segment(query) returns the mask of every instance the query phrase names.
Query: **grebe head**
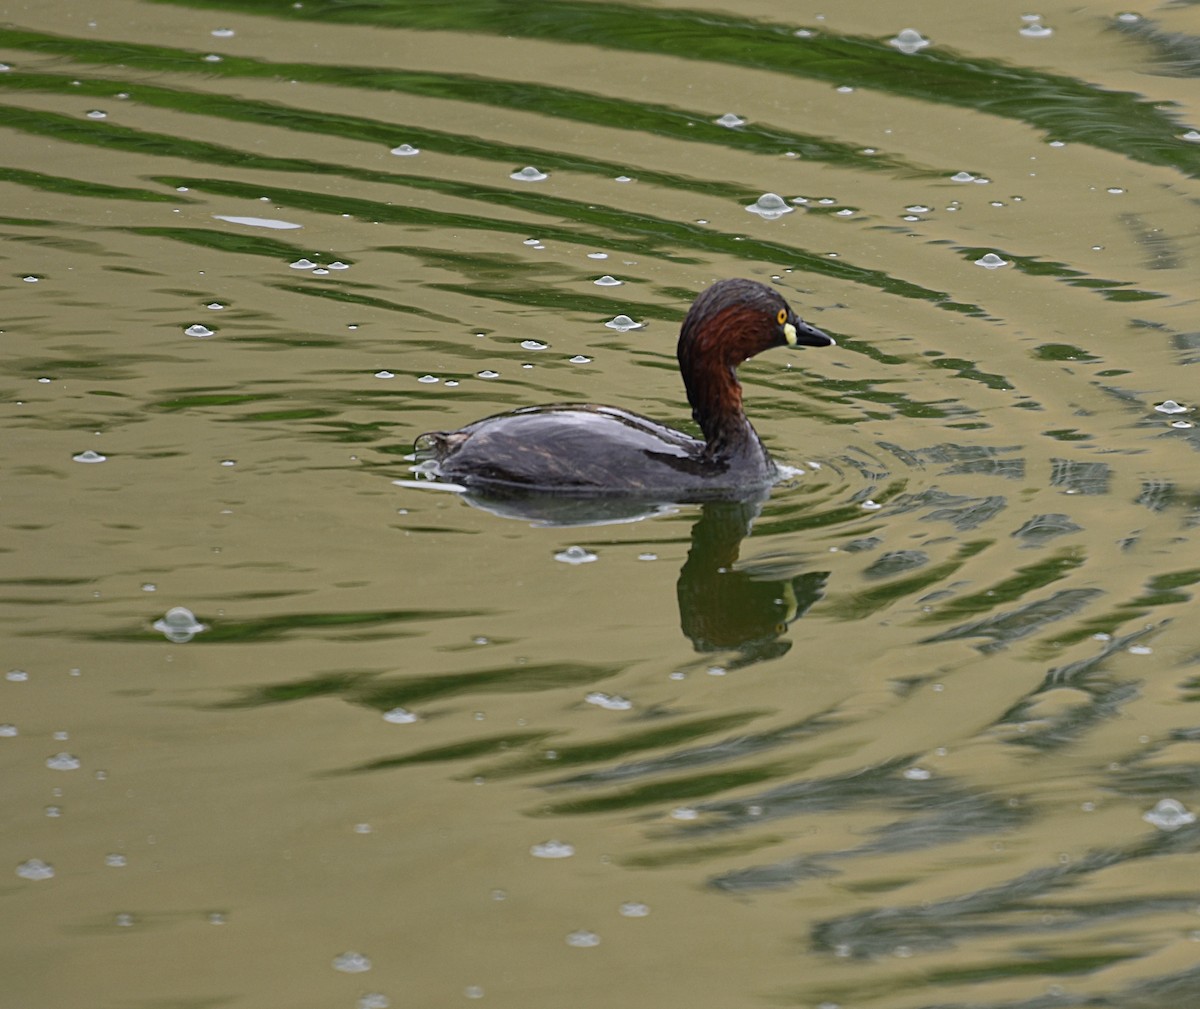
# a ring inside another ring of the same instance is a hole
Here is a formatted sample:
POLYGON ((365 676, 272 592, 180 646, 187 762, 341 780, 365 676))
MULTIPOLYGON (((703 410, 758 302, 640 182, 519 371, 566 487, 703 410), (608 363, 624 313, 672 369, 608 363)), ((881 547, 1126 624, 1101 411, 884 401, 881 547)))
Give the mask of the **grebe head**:
POLYGON ((737 432, 746 424, 742 408, 741 389, 735 374, 738 364, 771 347, 834 346, 835 339, 800 319, 776 290, 759 282, 746 279, 730 279, 716 282, 697 297, 682 324, 677 351, 678 360, 695 421, 699 424, 712 448, 720 450, 727 442, 740 440, 737 432))
POLYGON ((714 283, 696 298, 682 325, 677 355, 686 374, 689 365, 735 367, 743 361, 769 348, 785 346, 805 346, 822 347, 835 345, 833 338, 799 318, 779 293, 769 286, 748 279, 729 279, 714 283))

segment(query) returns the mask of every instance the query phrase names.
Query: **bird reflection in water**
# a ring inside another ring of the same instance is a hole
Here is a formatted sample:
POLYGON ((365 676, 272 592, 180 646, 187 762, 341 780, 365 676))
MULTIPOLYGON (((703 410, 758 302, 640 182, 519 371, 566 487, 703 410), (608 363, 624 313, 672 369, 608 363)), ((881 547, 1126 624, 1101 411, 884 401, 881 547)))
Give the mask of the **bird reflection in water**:
MULTIPOLYGON (((787 627, 821 598, 830 572, 814 570, 790 577, 753 563, 737 566, 742 543, 763 506, 761 496, 750 500, 709 501, 699 505, 699 513, 691 529, 691 548, 678 576, 677 591, 681 629, 698 652, 733 651, 737 657, 726 664, 731 669, 787 654, 792 644, 783 637, 787 627)), ((504 517, 520 519, 542 526, 587 526, 629 522, 679 510, 679 505, 615 498, 580 499, 550 495, 488 494, 465 492, 462 498, 473 506, 504 517)))

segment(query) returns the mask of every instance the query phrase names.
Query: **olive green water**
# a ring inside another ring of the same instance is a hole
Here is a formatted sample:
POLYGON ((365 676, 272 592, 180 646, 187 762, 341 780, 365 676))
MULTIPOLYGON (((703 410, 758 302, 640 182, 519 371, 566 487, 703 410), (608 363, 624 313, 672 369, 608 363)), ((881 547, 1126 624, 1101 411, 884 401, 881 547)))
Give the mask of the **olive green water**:
POLYGON ((413 1006, 904 1009, 1200 1006, 1200 634, 1194 601, 1199 574, 1200 7, 1181 1, 1139 9, 1051 1, 1036 8, 944 2, 693 6, 596 2, 102 2, 9 7, 0 26, 0 672, 0 921, 0 1006, 6 1009, 413 1006), (772 281, 838 348, 766 355, 742 369, 749 412, 775 455, 799 471, 755 515, 683 505, 637 521, 563 527, 497 514, 414 480, 407 457, 416 434, 518 406, 564 400, 613 402, 683 427, 690 423, 672 355, 677 324, 696 291, 736 274, 772 281), (177 642, 153 625, 181 605, 205 628, 177 642), (797 209, 772 221, 744 209, 770 191, 797 209), (887 43, 906 27, 933 43, 908 54, 887 43), (621 333, 603 324, 621 313, 645 326, 621 333))

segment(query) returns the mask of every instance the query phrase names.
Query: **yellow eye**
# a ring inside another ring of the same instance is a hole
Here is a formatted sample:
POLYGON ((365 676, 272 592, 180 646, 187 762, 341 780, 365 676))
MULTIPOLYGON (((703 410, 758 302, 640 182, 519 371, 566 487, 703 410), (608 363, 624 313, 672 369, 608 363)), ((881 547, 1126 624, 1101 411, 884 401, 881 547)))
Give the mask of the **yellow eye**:
POLYGON ((787 310, 781 309, 777 315, 777 323, 782 326, 786 323, 788 316, 787 310))

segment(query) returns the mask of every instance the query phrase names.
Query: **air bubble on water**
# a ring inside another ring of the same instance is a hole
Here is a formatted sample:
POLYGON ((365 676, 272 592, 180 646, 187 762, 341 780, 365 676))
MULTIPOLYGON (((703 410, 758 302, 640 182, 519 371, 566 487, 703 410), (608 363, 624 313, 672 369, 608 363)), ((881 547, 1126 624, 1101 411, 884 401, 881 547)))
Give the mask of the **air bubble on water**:
POLYGON ((327 264, 327 269, 331 271, 340 270, 345 270, 350 268, 350 264, 345 263, 341 261, 335 261, 327 264))
POLYGON ((578 364, 586 364, 591 362, 591 358, 581 355, 575 355, 569 359, 569 363, 578 364))
POLYGON ((160 632, 169 640, 176 643, 185 643, 191 640, 196 635, 208 629, 207 625, 200 623, 192 612, 188 608, 179 606, 169 609, 166 614, 152 625, 154 629, 160 632))
POLYGON ((888 44, 894 47, 904 54, 914 54, 931 44, 929 40, 925 38, 916 29, 906 28, 899 32, 897 36, 888 40, 888 44))
POLYGON ((1108 194, 1117 195, 1123 194, 1127 191, 1121 187, 1110 187, 1106 190, 1108 194))
POLYGON ((227 923, 227 917, 224 913, 215 911, 210 913, 205 917, 209 924, 216 925, 223 925, 227 923))
POLYGON ((330 272, 329 268, 318 266, 312 271, 312 275, 317 275, 321 276, 328 275, 330 272))
POLYGON ((586 702, 606 710, 619 711, 627 711, 633 709, 633 702, 620 695, 609 694, 601 691, 592 691, 585 696, 586 702))
POLYGON ((61 752, 51 756, 46 759, 46 766, 50 769, 62 771, 69 771, 81 768, 81 761, 71 753, 61 752))
POLYGON ((528 339, 521 342, 520 346, 524 349, 532 351, 540 351, 548 348, 548 344, 534 339, 528 339))
POLYGON ((974 175, 966 171, 961 171, 951 176, 951 181, 962 182, 972 182, 976 179, 974 175))
POLYGON ((882 508, 882 505, 871 499, 867 499, 861 503, 860 507, 864 510, 878 510, 882 508))
POLYGON ((5 679, 10 682, 27 682, 29 679, 29 675, 26 671, 18 669, 9 670, 5 675, 5 679))
POLYGON ((215 335, 215 331, 204 325, 198 323, 190 326, 184 329, 184 334, 192 337, 201 338, 209 337, 215 335))
POLYGON ((440 380, 435 376, 427 374, 417 377, 417 382, 424 384, 436 384, 440 380))
POLYGON ((732 129, 745 125, 747 121, 733 113, 726 113, 713 121, 718 125, 732 129))
POLYGON ((315 268, 317 264, 305 258, 303 258, 290 264, 289 263, 290 268, 298 270, 311 270, 315 268))
POLYGON ((218 62, 222 62, 222 56, 215 54, 206 54, 203 58, 204 61, 212 63, 218 62))
POLYGON ((994 253, 989 252, 979 259, 974 261, 974 265, 980 266, 988 270, 992 270, 1004 267, 1011 264, 994 253))
POLYGON ((544 247, 539 239, 535 238, 531 238, 524 240, 522 244, 527 246, 534 247, 544 247))
POLYGON ((19 732, 16 725, 9 723, 0 724, 0 738, 9 738, 18 736, 19 732))
POLYGON ((792 33, 795 37, 806 38, 814 37, 816 33, 814 31, 807 29, 798 29, 792 33))
POLYGON ((63 812, 62 807, 55 805, 50 805, 45 807, 44 813, 49 818, 60 818, 63 812))
POLYGON ((1200 131, 1192 129, 1180 135, 1179 134, 1179 139, 1190 142, 1200 142, 1200 131))
POLYGON ((16 866, 16 874, 25 879, 38 881, 52 878, 55 874, 53 866, 37 858, 32 858, 16 866))
POLYGON ((626 332, 645 328, 645 323, 636 321, 627 315, 623 314, 619 314, 612 319, 604 323, 605 327, 621 332, 626 332))
POLYGON ((420 154, 420 149, 407 143, 403 143, 389 150, 391 154, 404 157, 413 156, 420 154))
POLYGON ((574 545, 554 555, 556 561, 573 565, 578 565, 592 562, 598 559, 597 554, 593 553, 578 545, 574 545))
POLYGON ((72 457, 73 461, 88 464, 101 463, 106 461, 107 457, 95 451, 88 449, 72 457))
POLYGON ((456 380, 446 380, 444 384, 447 387, 457 387, 460 383, 456 380))
POLYGON ((395 374, 387 370, 381 370, 381 371, 374 373, 374 377, 378 379, 394 379, 395 374))
POLYGON ((1053 34, 1053 29, 1039 22, 1031 22, 1020 28, 1019 32, 1022 36, 1032 38, 1043 38, 1048 37, 1053 34))
POLYGON ((101 120, 107 118, 107 112, 98 109, 96 110, 89 110, 86 114, 87 118, 95 120, 101 120))
POLYGON ((908 213, 915 214, 927 213, 931 211, 931 208, 925 205, 915 204, 905 208, 908 213))
POLYGON ((479 999, 484 997, 484 990, 481 986, 475 985, 469 985, 464 990, 464 996, 470 999, 479 999))
POLYGON ((1154 409, 1159 412, 1166 414, 1176 414, 1188 412, 1187 407, 1173 400, 1169 399, 1156 405, 1154 409))
POLYGON ((644 903, 636 901, 628 901, 621 904, 618 909, 619 914, 625 917, 637 918, 647 916, 650 912, 649 906, 644 903))
POLYGON ((595 286, 609 287, 614 286, 619 286, 624 283, 611 275, 603 275, 593 282, 595 286))
POLYGON ((757 214, 766 220, 774 220, 788 213, 793 212, 795 208, 791 206, 778 194, 769 192, 763 194, 752 204, 746 205, 745 209, 749 212, 757 214))
POLYGON ((835 212, 835 216, 839 216, 846 217, 852 216, 856 211, 852 208, 845 208, 835 212))
POLYGON ((855 89, 851 86, 842 85, 834 89, 839 93, 847 94, 849 93, 853 93, 855 89))
POLYGON ((105 856, 104 862, 107 867, 117 868, 126 867, 128 863, 125 855, 118 853, 111 853, 105 856))
POLYGON ((634 181, 634 179, 626 175, 622 175, 615 177, 614 181, 621 183, 626 183, 634 181))
POLYGON ((530 848, 530 853, 535 857, 545 859, 561 859, 571 857, 576 853, 573 845, 553 839, 534 845, 530 848))
POLYGON ((927 769, 919 767, 909 767, 903 772, 903 776, 908 780, 919 781, 929 780, 933 774, 927 769))
POLYGON ((12 66, 4 63, 0 63, 0 73, 12 71, 12 66))
POLYGON ((1128 648, 1128 652, 1131 654, 1140 655, 1147 655, 1152 654, 1153 650, 1151 647, 1143 645, 1134 645, 1128 648))
POLYGON ((509 177, 517 181, 534 182, 545 180, 549 175, 532 166, 526 166, 518 171, 511 173, 509 177))
POLYGON ((1177 800, 1168 798, 1159 801, 1153 809, 1143 814, 1142 819, 1147 822, 1166 832, 1171 832, 1196 821, 1196 815, 1188 810, 1177 800))
POLYGON ((234 29, 224 28, 219 28, 211 30, 210 34, 214 37, 223 38, 233 37, 235 33, 234 29))
POLYGON ((335 957, 332 965, 335 970, 346 973, 362 973, 370 970, 372 965, 370 960, 363 954, 352 951, 348 951, 335 957))
POLYGON ((385 995, 381 993, 366 993, 359 997, 356 1004, 356 1009, 388 1009, 392 1004, 390 999, 385 995))
POLYGON ((361 835, 364 835, 372 833, 372 828, 370 824, 365 822, 361 822, 354 825, 354 832, 361 835))
POLYGON ((499 373, 493 370, 486 369, 477 373, 477 377, 484 379, 494 379, 499 377, 499 373))
POLYGON ((603 252, 592 252, 587 254, 587 258, 597 260, 604 260, 609 258, 608 254, 603 252))
POLYGON ((36 275, 27 275, 22 278, 22 280, 27 283, 38 283, 42 278, 36 275))
POLYGON ((689 821, 698 819, 700 813, 693 807, 675 807, 669 814, 672 819, 683 821, 689 821))
POLYGON ((594 947, 600 944, 600 937, 595 933, 585 929, 581 929, 571 933, 565 938, 568 945, 579 948, 587 948, 594 947))
POLYGON ((210 302, 204 306, 210 310, 218 311, 222 310, 226 307, 224 304, 217 302, 210 302))
POLYGON ((419 716, 415 713, 402 707, 395 707, 383 713, 382 719, 391 724, 411 724, 419 721, 419 716))

